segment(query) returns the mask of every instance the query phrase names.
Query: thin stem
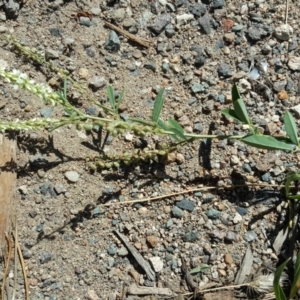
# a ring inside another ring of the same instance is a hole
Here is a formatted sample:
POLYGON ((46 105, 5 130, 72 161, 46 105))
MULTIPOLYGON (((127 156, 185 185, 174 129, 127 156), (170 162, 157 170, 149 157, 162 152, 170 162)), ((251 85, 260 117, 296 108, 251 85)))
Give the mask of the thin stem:
POLYGON ((285 24, 287 24, 288 14, 288 0, 286 0, 286 4, 285 17, 285 24))

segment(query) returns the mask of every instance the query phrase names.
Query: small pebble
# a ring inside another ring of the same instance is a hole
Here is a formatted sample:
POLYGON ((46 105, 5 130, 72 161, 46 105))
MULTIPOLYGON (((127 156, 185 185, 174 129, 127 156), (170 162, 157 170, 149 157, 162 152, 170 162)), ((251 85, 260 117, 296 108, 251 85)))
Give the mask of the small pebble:
POLYGON ((67 171, 66 173, 65 171, 65 176, 67 179, 69 181, 73 183, 77 182, 79 180, 79 176, 78 172, 74 171, 67 171))
POLYGON ((162 271, 163 267, 163 262, 160 257, 156 256, 152 257, 150 257, 149 260, 152 266, 154 271, 157 273, 162 271))

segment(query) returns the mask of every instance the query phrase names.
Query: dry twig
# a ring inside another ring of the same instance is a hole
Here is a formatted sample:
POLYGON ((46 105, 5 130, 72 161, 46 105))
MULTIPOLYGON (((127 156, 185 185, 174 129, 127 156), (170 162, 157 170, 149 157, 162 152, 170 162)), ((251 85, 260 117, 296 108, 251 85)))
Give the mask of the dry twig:
POLYGON ((131 34, 125 30, 118 27, 106 21, 104 21, 105 25, 110 28, 118 32, 126 37, 131 40, 147 48, 149 48, 151 46, 151 42, 147 40, 139 38, 132 34, 131 34))

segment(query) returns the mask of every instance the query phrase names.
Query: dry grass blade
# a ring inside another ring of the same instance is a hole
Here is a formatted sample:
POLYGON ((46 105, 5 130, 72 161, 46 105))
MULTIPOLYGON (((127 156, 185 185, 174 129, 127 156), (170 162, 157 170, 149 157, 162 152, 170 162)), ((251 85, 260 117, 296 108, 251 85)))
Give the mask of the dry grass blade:
POLYGON ((105 25, 110 28, 118 32, 126 37, 131 40, 147 48, 149 48, 151 46, 151 42, 137 37, 135 35, 131 34, 125 30, 122 29, 106 21, 104 21, 105 25))
POLYGON ((9 267, 12 254, 12 244, 9 236, 5 232, 5 237, 7 242, 8 248, 8 253, 6 263, 5 270, 4 272, 2 285, 1 290, 1 299, 4 300, 5 300, 5 289, 6 279, 9 271, 9 267))

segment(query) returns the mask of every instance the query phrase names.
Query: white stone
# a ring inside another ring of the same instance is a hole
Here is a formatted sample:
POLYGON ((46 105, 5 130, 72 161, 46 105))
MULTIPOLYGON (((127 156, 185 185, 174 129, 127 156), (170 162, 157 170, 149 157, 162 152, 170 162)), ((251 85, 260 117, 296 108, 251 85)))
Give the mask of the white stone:
POLYGON ((288 67, 292 70, 295 71, 299 71, 300 69, 300 57, 295 56, 291 56, 289 59, 288 63, 288 67))
POLYGON ((278 121, 279 123, 279 116, 277 115, 273 115, 271 119, 272 121, 277 123, 278 121))
POLYGON ((27 185, 21 185, 23 186, 19 186, 18 190, 22 193, 21 194, 25 195, 29 194, 28 193, 27 185))
POLYGON ((66 173, 65 171, 65 176, 69 181, 74 183, 78 181, 79 179, 79 174, 75 171, 67 171, 66 173))
POLYGON ((295 111, 296 114, 299 119, 300 115, 300 104, 297 105, 293 107, 291 107, 291 110, 295 111))
POLYGON ((236 211, 236 213, 233 219, 233 223, 236 224, 240 223, 242 220, 242 216, 238 213, 236 211))
POLYGON ((131 142, 133 139, 133 135, 130 133, 126 133, 124 137, 126 141, 131 142))
POLYGON ((232 155, 230 160, 232 165, 237 165, 240 161, 240 160, 236 155, 232 155))
POLYGON ((185 23, 190 20, 194 19, 194 15, 192 14, 183 14, 181 15, 177 15, 176 17, 176 21, 178 25, 184 24, 185 23))
POLYGON ((156 272, 160 272, 163 268, 163 262, 160 257, 153 257, 149 258, 149 260, 152 266, 154 271, 156 272))
POLYGON ((239 91, 240 93, 244 93, 251 90, 251 83, 247 80, 244 78, 243 78, 239 80, 239 91))
POLYGON ((293 33, 293 29, 290 25, 286 24, 283 24, 275 28, 274 33, 275 37, 280 40, 285 41, 289 40, 293 33))

